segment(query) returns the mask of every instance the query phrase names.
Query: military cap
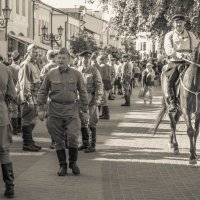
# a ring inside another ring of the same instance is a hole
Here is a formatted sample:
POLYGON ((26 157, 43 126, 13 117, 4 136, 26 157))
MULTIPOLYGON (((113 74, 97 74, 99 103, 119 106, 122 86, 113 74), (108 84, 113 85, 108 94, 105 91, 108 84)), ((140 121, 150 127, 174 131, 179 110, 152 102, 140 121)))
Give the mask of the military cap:
POLYGON ((153 64, 149 63, 148 64, 147 62, 146 67, 153 67, 153 64))
POLYGON ((27 51, 28 52, 34 50, 32 49, 37 49, 37 46, 34 44, 30 44, 29 46, 28 44, 27 51))
POLYGON ((47 53, 46 57, 48 58, 52 58, 50 57, 54 56, 58 54, 58 51, 54 50, 48 50, 47 53))
POLYGON ((122 58, 129 58, 128 54, 122 54, 122 58))
POLYGON ((172 17, 172 21, 179 21, 177 20, 185 21, 186 20, 184 15, 180 14, 177 14, 172 17))
POLYGON ((87 50, 84 51, 79 54, 80 57, 86 57, 84 56, 88 57, 91 56, 92 52, 87 50))
POLYGON ((107 56, 104 54, 100 55, 96 58, 99 60, 103 60, 107 59, 107 56))
POLYGON ((64 47, 62 48, 58 51, 58 54, 66 54, 70 55, 70 54, 67 48, 64 47))
POLYGON ((18 60, 20 57, 20 55, 18 51, 16 50, 14 50, 11 55, 12 59, 14 60, 18 60))

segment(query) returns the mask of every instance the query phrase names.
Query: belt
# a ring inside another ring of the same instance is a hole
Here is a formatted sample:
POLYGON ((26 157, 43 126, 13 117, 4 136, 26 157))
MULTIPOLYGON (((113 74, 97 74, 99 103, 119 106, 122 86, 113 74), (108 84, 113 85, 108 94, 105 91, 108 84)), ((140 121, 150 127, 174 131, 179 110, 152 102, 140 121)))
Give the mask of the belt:
POLYGON ((68 105, 76 103, 76 101, 66 102, 60 102, 53 99, 51 99, 51 103, 52 102, 63 105, 68 105))
POLYGON ((192 50, 186 49, 180 49, 182 50, 178 50, 175 52, 186 53, 192 53, 192 50))

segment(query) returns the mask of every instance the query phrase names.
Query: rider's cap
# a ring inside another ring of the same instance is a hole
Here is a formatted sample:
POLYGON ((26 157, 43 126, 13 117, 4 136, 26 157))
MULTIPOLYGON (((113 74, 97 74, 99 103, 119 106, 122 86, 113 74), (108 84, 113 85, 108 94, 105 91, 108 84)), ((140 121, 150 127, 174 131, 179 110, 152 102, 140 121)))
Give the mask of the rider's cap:
POLYGON ((28 44, 27 51, 28 52, 34 50, 32 49, 37 49, 37 46, 34 44, 30 44, 29 46, 28 44))
POLYGON ((185 21, 186 20, 184 15, 180 14, 177 14, 172 17, 172 21, 179 21, 177 20, 185 21))

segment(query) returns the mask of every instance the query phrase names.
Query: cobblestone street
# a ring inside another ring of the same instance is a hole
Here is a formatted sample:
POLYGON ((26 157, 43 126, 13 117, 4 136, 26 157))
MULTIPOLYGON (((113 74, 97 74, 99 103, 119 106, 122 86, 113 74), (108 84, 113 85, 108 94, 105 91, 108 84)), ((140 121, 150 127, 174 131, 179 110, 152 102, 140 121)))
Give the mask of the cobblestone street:
MULTIPOLYGON (((54 150, 49 150, 50 139, 45 126, 45 122, 38 122, 34 132, 34 136, 36 140, 43 148, 41 152, 31 153, 22 151, 22 140, 20 135, 12 137, 14 142, 11 151, 15 175, 15 200, 53 200, 57 199, 62 200, 78 200, 82 199, 89 200, 200 200, 200 192, 199 188, 200 182, 200 161, 196 166, 189 165, 189 140, 186 134, 186 128, 182 116, 177 128, 177 138, 180 150, 180 154, 176 156, 168 149, 168 141, 170 129, 169 125, 168 116, 163 120, 155 137, 150 132, 154 121, 161 106, 161 94, 160 89, 157 85, 154 89, 153 105, 145 104, 137 97, 140 88, 134 88, 130 107, 122 107, 119 105, 125 101, 117 95, 115 101, 109 101, 111 118, 110 120, 100 120, 98 126, 97 149, 95 153, 87 154, 83 152, 79 152, 79 157, 78 164, 81 170, 81 176, 73 176, 70 169, 66 177, 57 177, 58 163, 54 150)), ((0 183, 0 199, 4 198, 2 194, 4 189, 3 184, 3 180, 0 183)), ((197 153, 200 154, 200 144, 198 139, 197 144, 197 153)))

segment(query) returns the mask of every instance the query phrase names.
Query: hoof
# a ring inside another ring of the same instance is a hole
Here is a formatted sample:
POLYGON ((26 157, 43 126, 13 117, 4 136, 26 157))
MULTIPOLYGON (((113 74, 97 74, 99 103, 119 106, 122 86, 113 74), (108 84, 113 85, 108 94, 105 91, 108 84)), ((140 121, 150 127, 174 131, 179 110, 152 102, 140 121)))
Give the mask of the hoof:
POLYGON ((189 164, 194 165, 198 164, 197 163, 197 159, 190 159, 189 162, 189 164))
POLYGON ((177 150, 174 150, 174 155, 178 155, 179 153, 179 149, 175 149, 177 150))

